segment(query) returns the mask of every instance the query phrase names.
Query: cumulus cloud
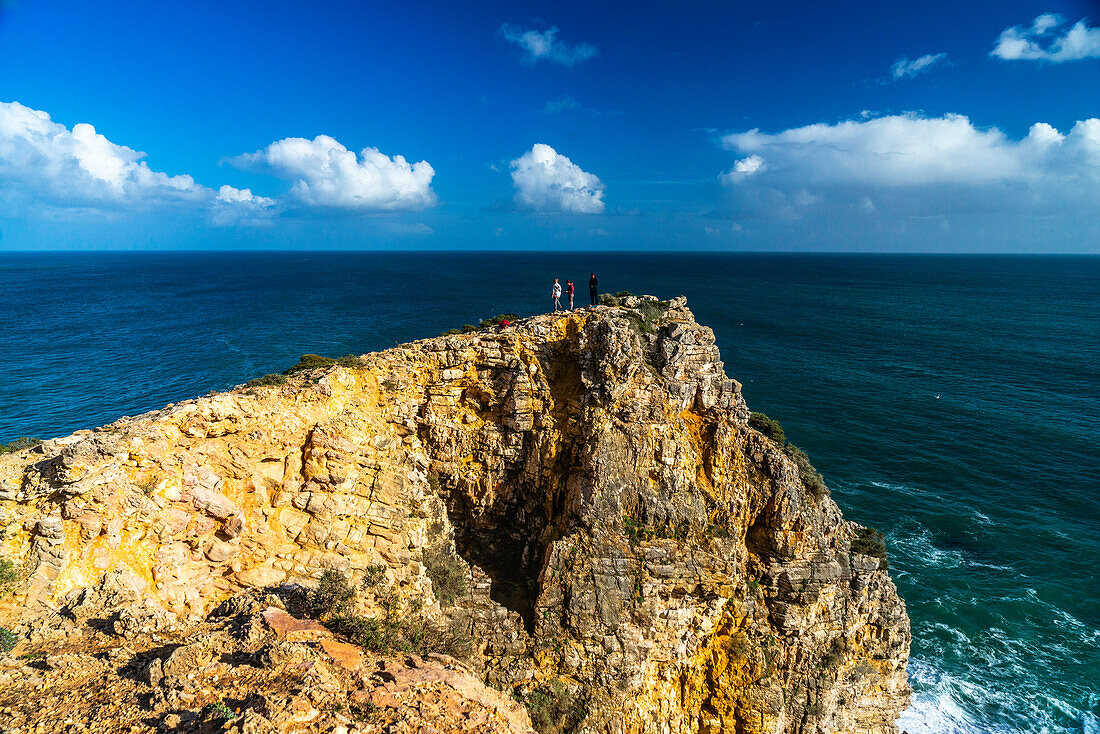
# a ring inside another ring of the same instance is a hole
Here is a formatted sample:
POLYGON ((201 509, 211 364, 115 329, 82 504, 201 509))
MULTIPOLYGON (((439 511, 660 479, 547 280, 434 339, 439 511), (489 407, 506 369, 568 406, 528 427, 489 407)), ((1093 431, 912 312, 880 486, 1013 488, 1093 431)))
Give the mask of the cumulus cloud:
POLYGON ((151 170, 143 160, 145 154, 122 145, 113 143, 87 123, 75 124, 72 129, 52 121, 48 113, 12 102, 0 104, 0 188, 9 198, 16 198, 26 203, 34 201, 45 207, 58 209, 73 208, 111 210, 177 202, 193 202, 209 200, 211 192, 186 175, 171 175, 151 170))
POLYGON ((555 25, 544 31, 540 31, 504 22, 497 33, 507 42, 515 45, 523 52, 521 57, 524 62, 531 65, 543 60, 568 66, 574 66, 598 55, 598 49, 593 45, 582 43, 570 45, 558 39, 559 29, 555 25))
POLYGON ((829 124, 821 123, 770 134, 755 130, 724 135, 722 146, 745 156, 720 177, 738 211, 758 216, 798 217, 823 204, 869 213, 939 214, 966 211, 1053 211, 1100 206, 1100 119, 1079 120, 1066 135, 1046 123, 1036 123, 1023 139, 1013 139, 996 129, 977 129, 966 116, 949 114, 935 119, 908 114, 829 124))
POLYGON ((935 67, 947 63, 948 55, 945 51, 937 54, 928 54, 911 60, 904 55, 891 66, 891 75, 894 80, 900 80, 906 78, 911 78, 931 70, 935 67))
POLYGON ((374 212, 420 209, 434 205, 436 197, 430 186, 435 171, 426 160, 410 165, 402 155, 390 157, 373 148, 365 148, 358 156, 330 136, 320 135, 311 140, 300 138, 287 138, 273 143, 261 151, 236 157, 230 162, 243 168, 267 171, 292 182, 290 193, 291 199, 302 206, 365 212, 374 212))
POLYGON ((990 55, 1005 60, 1037 60, 1057 63, 1092 58, 1100 58, 1100 28, 1090 27, 1084 18, 1060 34, 1056 31, 1064 25, 1065 19, 1058 14, 1048 13, 1036 17, 1030 27, 1014 26, 1007 28, 1000 34, 990 55))
POLYGON ((757 173, 762 171, 765 168, 764 159, 759 156, 754 154, 743 159, 736 161, 732 169, 720 176, 720 180, 724 183, 729 184, 733 184, 757 173))
POLYGON ((516 191, 514 198, 516 206, 522 209, 547 212, 602 213, 605 206, 603 201, 604 185, 598 177, 581 169, 568 158, 559 154, 549 145, 538 143, 532 149, 510 163, 512 170, 512 178, 516 191))
POLYGON ((253 194, 250 189, 237 189, 228 185, 222 185, 214 200, 211 218, 212 223, 223 226, 232 224, 247 225, 261 225, 271 223, 277 204, 274 199, 253 194))
POLYGON ((214 224, 251 224, 269 220, 275 206, 273 200, 227 186, 216 192, 195 182, 190 175, 172 175, 152 170, 143 159, 144 153, 112 142, 88 123, 78 123, 71 128, 52 121, 48 113, 12 102, 0 104, 0 200, 24 216, 62 217, 66 212, 81 215, 117 216, 124 212, 143 211, 173 207, 207 213, 214 224))

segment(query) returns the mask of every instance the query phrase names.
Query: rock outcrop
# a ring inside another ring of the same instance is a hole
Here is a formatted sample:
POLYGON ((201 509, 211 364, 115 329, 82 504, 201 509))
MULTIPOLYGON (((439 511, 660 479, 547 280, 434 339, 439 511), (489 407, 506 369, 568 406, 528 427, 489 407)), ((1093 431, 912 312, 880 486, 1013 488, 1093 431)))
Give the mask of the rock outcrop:
POLYGON ((376 588, 359 595, 359 611, 369 617, 388 613, 468 634, 470 670, 487 685, 523 698, 539 690, 560 691, 577 705, 570 729, 597 734, 678 734, 690 732, 890 732, 907 699, 908 618, 882 561, 854 542, 861 532, 807 476, 805 462, 752 427, 739 384, 727 377, 710 329, 697 324, 681 298, 668 303, 645 297, 618 306, 542 315, 496 330, 428 339, 361 357, 358 364, 303 372, 286 383, 207 396, 0 458, 0 555, 20 567, 23 580, 0 606, 0 622, 20 626, 26 645, 52 645, 33 623, 76 605, 111 574, 123 574, 131 591, 112 623, 125 637, 128 619, 167 619, 178 625, 203 625, 224 600, 313 585, 327 568, 376 588), (445 593, 431 569, 443 556, 466 578, 459 591, 445 593))

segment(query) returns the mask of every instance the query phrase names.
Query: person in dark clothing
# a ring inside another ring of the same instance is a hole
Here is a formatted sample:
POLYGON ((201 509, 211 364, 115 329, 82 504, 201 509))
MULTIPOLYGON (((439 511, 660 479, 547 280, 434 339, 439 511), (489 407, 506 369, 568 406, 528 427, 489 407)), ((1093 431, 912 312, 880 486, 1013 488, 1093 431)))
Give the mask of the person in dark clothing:
POLYGON ((598 302, 598 282, 596 274, 594 272, 590 274, 589 284, 591 304, 594 307, 598 302))

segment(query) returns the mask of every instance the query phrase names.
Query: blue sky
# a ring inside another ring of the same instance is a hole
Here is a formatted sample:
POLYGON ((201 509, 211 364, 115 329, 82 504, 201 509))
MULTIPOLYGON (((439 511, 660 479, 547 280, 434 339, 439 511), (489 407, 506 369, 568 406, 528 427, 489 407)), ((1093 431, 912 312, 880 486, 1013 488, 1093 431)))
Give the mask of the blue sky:
POLYGON ((641 249, 1100 252, 1100 4, 1081 1, 690 3, 239 3, 7 2, 0 7, 0 249, 134 248, 641 249))

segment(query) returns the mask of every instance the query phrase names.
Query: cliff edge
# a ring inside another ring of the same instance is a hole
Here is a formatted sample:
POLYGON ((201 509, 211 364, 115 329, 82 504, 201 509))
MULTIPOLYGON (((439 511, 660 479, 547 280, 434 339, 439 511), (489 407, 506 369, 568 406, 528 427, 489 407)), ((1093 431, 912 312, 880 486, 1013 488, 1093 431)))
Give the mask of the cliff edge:
MULTIPOLYGON (((212 698, 158 672, 190 644, 215 651, 178 669, 243 687, 251 679, 259 697, 274 678, 238 676, 236 667, 329 670, 328 689, 312 684, 225 712, 224 725, 250 731, 480 731, 529 731, 532 723, 504 692, 524 701, 539 731, 641 734, 788 732, 890 732, 908 700, 909 621, 882 559, 869 551, 868 532, 845 520, 803 454, 754 428, 737 382, 727 377, 711 330, 696 323, 684 301, 629 297, 622 304, 533 317, 512 325, 419 341, 332 366, 297 371, 283 384, 237 388, 0 457, 0 557, 14 563, 19 579, 0 605, 0 623, 19 645, 0 659, 0 712, 30 731, 52 706, 35 691, 94 667, 82 684, 129 692, 112 714, 137 729, 217 730, 212 718, 182 715, 212 698), (398 680, 386 665, 454 683, 435 723, 414 723, 408 699, 376 692, 398 680), (291 656, 274 620, 280 613, 308 627, 310 613, 366 650, 348 666, 328 650, 344 643, 319 630, 293 642, 303 648, 291 656), (313 587, 348 580, 345 603, 325 606, 313 587), (370 716, 349 716, 352 696, 370 716)), ((95 731, 97 724, 79 705, 69 715, 72 725, 95 731)))

